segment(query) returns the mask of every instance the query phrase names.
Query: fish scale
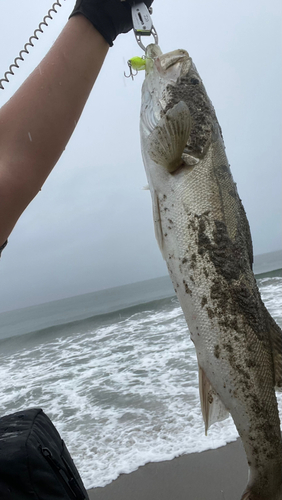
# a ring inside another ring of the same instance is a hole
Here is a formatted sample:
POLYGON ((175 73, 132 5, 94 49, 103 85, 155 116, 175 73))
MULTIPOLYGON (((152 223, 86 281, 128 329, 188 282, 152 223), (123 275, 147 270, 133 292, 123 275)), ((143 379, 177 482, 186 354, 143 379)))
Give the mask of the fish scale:
POLYGON ((247 500, 282 500, 282 452, 280 423, 274 386, 282 385, 282 332, 267 311, 261 299, 252 270, 253 255, 249 224, 230 171, 220 128, 214 110, 195 67, 187 52, 180 50, 165 55, 154 45, 147 48, 148 64, 142 90, 141 121, 140 125, 142 153, 153 202, 155 233, 188 325, 198 358, 201 406, 207 432, 210 425, 225 418, 230 411, 244 445, 250 469, 249 481, 242 499, 247 500))

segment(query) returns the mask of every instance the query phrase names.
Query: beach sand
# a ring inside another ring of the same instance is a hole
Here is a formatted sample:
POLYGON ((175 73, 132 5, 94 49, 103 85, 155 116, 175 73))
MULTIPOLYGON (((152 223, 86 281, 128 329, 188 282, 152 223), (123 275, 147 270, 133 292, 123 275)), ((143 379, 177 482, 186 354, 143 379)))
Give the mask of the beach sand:
POLYGON ((243 447, 240 438, 236 441, 220 448, 199 453, 184 455, 169 461, 148 464, 129 474, 122 474, 116 480, 102 488, 95 488, 88 491, 90 500, 240 500, 247 483, 248 467, 243 447))

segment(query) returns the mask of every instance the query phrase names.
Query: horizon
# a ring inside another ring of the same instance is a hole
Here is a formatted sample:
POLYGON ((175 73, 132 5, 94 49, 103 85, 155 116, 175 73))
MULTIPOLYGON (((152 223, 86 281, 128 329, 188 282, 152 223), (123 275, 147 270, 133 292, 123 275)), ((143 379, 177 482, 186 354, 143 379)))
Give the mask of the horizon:
MULTIPOLYGON (((173 289, 173 286, 171 280, 168 273, 167 274, 143 280, 134 281, 129 283, 125 283, 121 285, 118 285, 111 287, 97 289, 92 291, 75 295, 70 295, 66 296, 56 299, 44 302, 40 302, 32 304, 22 307, 14 309, 0 310, 0 316, 3 314, 21 310, 49 304, 74 298, 89 295, 96 293, 108 291, 113 290, 119 288, 130 287, 131 285, 153 281, 164 278, 168 278, 173 289)), ((274 251, 259 254, 254 256, 254 263, 253 267, 254 275, 257 276, 268 272, 275 271, 282 269, 282 248, 274 251), (275 254, 279 254, 278 262, 280 267, 268 269, 267 271, 260 272, 256 272, 255 267, 255 260, 260 257, 267 255, 272 255, 275 254)))

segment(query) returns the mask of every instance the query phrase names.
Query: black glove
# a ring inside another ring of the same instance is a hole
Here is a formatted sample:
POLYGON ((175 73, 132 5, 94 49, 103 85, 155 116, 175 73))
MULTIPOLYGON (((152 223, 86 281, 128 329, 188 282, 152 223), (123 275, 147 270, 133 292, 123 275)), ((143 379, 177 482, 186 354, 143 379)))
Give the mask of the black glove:
MULTIPOLYGON (((132 29, 131 6, 135 3, 140 3, 135 0, 128 0, 124 1, 120 0, 77 0, 73 11, 70 16, 71 17, 77 14, 81 14, 88 19, 104 38, 111 47, 113 44, 113 40, 121 33, 125 33, 132 29)), ((144 0, 144 2, 148 7, 152 4, 153 0, 144 0)))

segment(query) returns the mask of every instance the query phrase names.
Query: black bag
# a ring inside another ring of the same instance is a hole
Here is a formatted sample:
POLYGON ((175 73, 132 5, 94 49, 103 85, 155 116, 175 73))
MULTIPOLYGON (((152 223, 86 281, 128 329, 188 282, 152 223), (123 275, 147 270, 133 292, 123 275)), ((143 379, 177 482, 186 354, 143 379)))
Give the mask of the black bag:
POLYGON ((58 432, 50 420, 41 409, 34 408, 0 418, 0 500, 90 500, 78 472, 66 447, 58 432))

